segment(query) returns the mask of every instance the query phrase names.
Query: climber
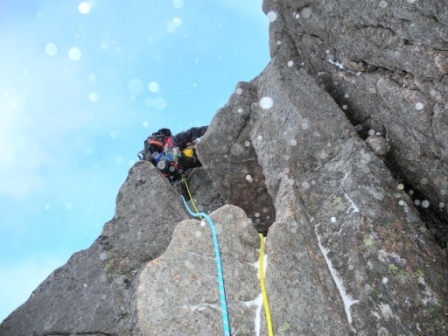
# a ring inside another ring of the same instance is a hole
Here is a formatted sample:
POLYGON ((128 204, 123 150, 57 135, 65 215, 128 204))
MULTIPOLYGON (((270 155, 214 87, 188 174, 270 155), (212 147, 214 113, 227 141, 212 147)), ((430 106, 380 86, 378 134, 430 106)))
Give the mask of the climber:
POLYGON ((202 165, 197 157, 195 148, 196 140, 204 135, 207 130, 208 126, 194 127, 173 136, 170 129, 166 128, 159 129, 146 139, 144 143, 144 149, 139 154, 140 160, 146 160, 151 162, 161 171, 163 175, 170 179, 171 183, 181 180, 182 174, 187 172, 196 167, 201 167, 202 165))

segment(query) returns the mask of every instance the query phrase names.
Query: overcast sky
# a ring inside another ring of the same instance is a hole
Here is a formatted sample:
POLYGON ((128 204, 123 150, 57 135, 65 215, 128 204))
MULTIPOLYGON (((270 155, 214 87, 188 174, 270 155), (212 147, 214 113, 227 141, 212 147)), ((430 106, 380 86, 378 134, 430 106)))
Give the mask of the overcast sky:
POLYGON ((113 217, 116 195, 148 134, 162 127, 169 127, 176 133, 190 127, 208 125, 218 108, 224 106, 238 81, 249 81, 258 75, 268 63, 268 21, 261 9, 262 0, 111 0, 79 1, 34 0, 30 1, 0 0, 0 304, 0 321, 26 300, 34 289, 56 268, 64 264, 73 253, 90 246, 101 231, 104 224, 113 217))

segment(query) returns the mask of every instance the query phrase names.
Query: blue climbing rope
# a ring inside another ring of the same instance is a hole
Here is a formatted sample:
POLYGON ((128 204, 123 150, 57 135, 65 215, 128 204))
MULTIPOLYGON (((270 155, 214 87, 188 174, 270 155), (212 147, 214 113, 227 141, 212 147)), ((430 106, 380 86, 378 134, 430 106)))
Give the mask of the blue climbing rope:
POLYGON ((192 216, 197 217, 203 217, 208 221, 212 235, 217 267, 217 274, 218 280, 219 294, 221 305, 221 310, 223 323, 224 333, 225 336, 231 336, 227 305, 224 284, 222 265, 217 236, 215 228, 213 221, 206 213, 200 212, 195 213, 191 211, 186 202, 183 196, 181 196, 183 202, 187 210, 192 216))

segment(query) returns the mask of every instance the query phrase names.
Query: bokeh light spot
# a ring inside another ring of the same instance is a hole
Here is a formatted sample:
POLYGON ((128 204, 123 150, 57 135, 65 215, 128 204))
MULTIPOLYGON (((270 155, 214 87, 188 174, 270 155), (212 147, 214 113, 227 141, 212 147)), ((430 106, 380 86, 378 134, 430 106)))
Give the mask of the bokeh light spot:
POLYGON ((95 92, 91 92, 89 95, 89 100, 92 102, 94 102, 98 101, 99 97, 98 93, 95 92))
POLYGON ((177 17, 173 19, 172 24, 173 22, 174 27, 176 27, 176 28, 181 26, 182 22, 180 18, 177 17))
POLYGON ((78 5, 78 9, 81 14, 87 14, 89 13, 91 9, 91 5, 87 2, 82 2, 78 5))
POLYGON ((73 61, 77 61, 82 57, 82 53, 80 49, 76 47, 73 47, 69 49, 68 53, 68 57, 73 61))
POLYGON ((424 104, 420 102, 419 102, 415 104, 415 109, 418 110, 422 110, 424 108, 424 104))
POLYGON ((153 104, 154 108, 159 111, 161 111, 165 109, 166 107, 166 103, 165 99, 161 97, 158 97, 154 99, 153 104))
POLYGON ((277 19, 278 15, 275 11, 270 11, 267 13, 267 17, 270 22, 274 22, 277 19))
POLYGON ((158 92, 159 90, 159 84, 156 82, 150 82, 148 86, 149 91, 154 92, 158 92))
POLYGON ((50 56, 55 56, 57 54, 58 50, 57 46, 53 43, 48 43, 45 48, 45 53, 50 56))
POLYGON ((266 96, 261 98, 259 104, 261 108, 265 109, 269 109, 273 107, 274 103, 273 99, 270 97, 266 96))

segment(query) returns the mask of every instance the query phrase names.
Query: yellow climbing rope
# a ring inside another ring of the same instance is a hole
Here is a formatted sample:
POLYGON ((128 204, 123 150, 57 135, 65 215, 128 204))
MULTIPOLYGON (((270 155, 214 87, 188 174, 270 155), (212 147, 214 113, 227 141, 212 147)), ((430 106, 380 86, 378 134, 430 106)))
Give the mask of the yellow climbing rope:
MULTIPOLYGON (((260 240, 259 268, 259 276, 264 308, 266 317, 268 333, 269 336, 274 336, 272 328, 272 324, 270 311, 267 296, 264 279, 264 255, 265 257, 264 248, 264 236, 261 234, 259 234, 260 240)), ((189 189, 187 181, 184 174, 182 175, 182 179, 185 185, 192 204, 197 214, 200 214, 196 206, 193 198, 189 189)), ((202 216, 198 216, 201 218, 202 220, 202 216)))
MULTIPOLYGON (((190 199, 194 209, 195 209, 196 213, 200 213, 199 212, 196 206, 193 198, 190 192, 187 181, 184 173, 182 176, 182 180, 184 183, 186 187, 188 195, 190 199)), ((198 216, 202 219, 203 219, 202 216, 198 216)))
POLYGON ((259 267, 259 276, 261 289, 262 293, 263 303, 265 311, 268 333, 269 336, 273 336, 274 334, 272 328, 272 324, 270 311, 267 296, 264 279, 264 236, 261 234, 259 234, 260 240, 260 244, 259 267))

